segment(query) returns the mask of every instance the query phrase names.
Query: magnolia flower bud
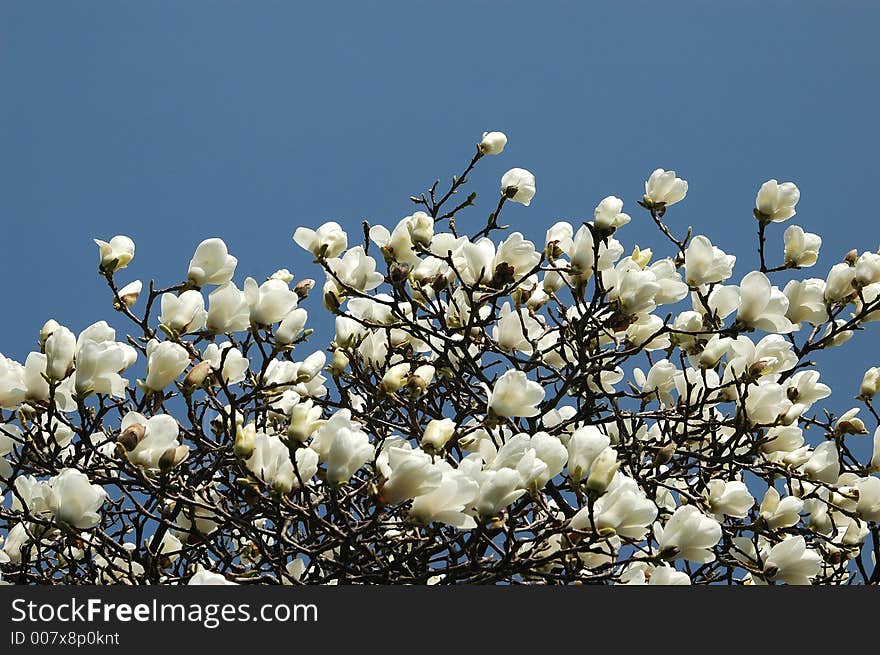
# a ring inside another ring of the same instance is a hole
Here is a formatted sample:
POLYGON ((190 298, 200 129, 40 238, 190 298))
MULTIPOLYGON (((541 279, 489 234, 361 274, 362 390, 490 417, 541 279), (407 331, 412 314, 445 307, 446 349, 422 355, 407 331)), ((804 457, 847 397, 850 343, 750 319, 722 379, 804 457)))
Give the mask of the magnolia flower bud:
POLYGON ((343 350, 337 348, 334 351, 330 366, 333 375, 338 376, 344 372, 350 363, 350 360, 343 350))
POLYGON ((435 366, 425 364, 418 367, 409 377, 406 382, 407 389, 413 397, 423 394, 432 381, 435 374, 435 366))
POLYGON ((211 374, 212 364, 210 361, 202 361, 190 370, 185 377, 183 383, 185 388, 191 391, 192 390, 202 387, 207 377, 211 374))
POLYGON ((835 264, 828 273, 828 277, 825 280, 825 301, 833 303, 845 300, 855 293, 855 289, 852 284, 855 280, 855 270, 848 264, 835 264))
POLYGON ((393 393, 401 387, 409 376, 410 366, 408 363, 401 363, 390 367, 383 377, 380 384, 381 388, 388 393, 393 393))
POLYGON ((321 419, 322 412, 320 406, 314 406, 311 400, 297 404, 293 407, 291 414, 290 423, 286 433, 287 437, 292 440, 301 443, 305 443, 314 431, 324 423, 321 419))
POLYGON ((455 423, 451 418, 444 419, 434 419, 429 422, 425 428, 421 441, 421 446, 430 452, 439 452, 443 450, 446 444, 453 435, 455 431, 455 423))
POLYGON ((631 219, 629 215, 622 212, 623 204, 623 200, 614 196, 608 196, 601 201, 594 211, 594 218, 595 226, 604 234, 611 234, 618 228, 630 222, 631 219))
POLYGON ((880 368, 876 367, 872 367, 865 372, 860 388, 860 398, 869 400, 875 396, 880 388, 880 368))
POLYGON ((296 379, 297 383, 303 383, 308 382, 320 373, 326 362, 326 356, 324 352, 318 351, 308 356, 299 366, 296 379))
POLYGON ((145 426, 138 423, 134 423, 121 432, 116 442, 123 446, 126 451, 131 451, 144 439, 146 430, 145 426))
POLYGON ((659 168, 654 170, 649 178, 645 183, 645 194, 642 202, 649 207, 668 207, 682 200, 687 195, 688 183, 684 180, 677 177, 675 171, 669 171, 659 168))
POLYGON ((254 424, 251 423, 245 426, 239 426, 236 431, 233 450, 236 457, 245 460, 249 459, 253 453, 256 445, 256 429, 254 424))
POLYGON ((657 450, 651 462, 656 466, 661 466, 672 460, 676 450, 676 445, 674 442, 670 442, 657 450))
POLYGON ((513 168, 508 171, 502 176, 501 185, 501 193, 509 199, 515 202, 528 206, 536 193, 535 178, 533 174, 527 170, 520 168, 513 168))
MULTIPOLYGON (((137 301, 142 290, 142 283, 140 280, 136 280, 121 288, 118 293, 119 299, 125 307, 131 308, 137 301)), ((121 306, 115 306, 119 303, 114 303, 114 307, 121 310, 121 306)))
POLYGON ((294 290, 300 300, 304 300, 308 295, 310 291, 314 288, 315 284, 315 280, 311 279, 304 279, 295 285, 294 290))
POLYGON ((40 331, 39 340, 39 346, 43 352, 46 341, 56 329, 60 327, 60 325, 55 319, 50 319, 45 322, 40 331))
POLYGON ((434 219, 423 211, 418 211, 412 215, 406 224, 412 243, 421 245, 427 248, 430 246, 434 233, 434 219))
POLYGON ((480 152, 484 155, 496 155, 501 153, 504 149, 507 143, 507 136, 502 132, 495 131, 491 132, 484 132, 482 139, 478 147, 480 152))
POLYGON ((306 310, 302 308, 295 308, 284 317, 275 333, 275 341, 277 345, 288 345, 293 343, 302 332, 308 318, 308 314, 306 310))
POLYGON ((73 363, 76 346, 76 338, 70 330, 63 326, 58 326, 45 341, 46 366, 46 376, 55 381, 59 381, 67 377, 73 363))
POLYGON ((189 448, 184 445, 178 445, 178 446, 167 449, 160 457, 158 461, 158 467, 160 471, 167 472, 174 468, 185 460, 189 453, 189 448))
POLYGON ((94 239, 95 244, 98 245, 100 258, 99 270, 104 273, 113 273, 126 267, 130 263, 134 256, 135 252, 135 245, 132 239, 123 235, 116 235, 108 242, 97 239, 94 239))
POLYGON ((619 467, 619 463, 617 460, 617 453, 613 448, 609 447, 600 452, 592 463, 589 476, 586 483, 587 489, 599 495, 604 494, 607 488, 610 484, 619 467))

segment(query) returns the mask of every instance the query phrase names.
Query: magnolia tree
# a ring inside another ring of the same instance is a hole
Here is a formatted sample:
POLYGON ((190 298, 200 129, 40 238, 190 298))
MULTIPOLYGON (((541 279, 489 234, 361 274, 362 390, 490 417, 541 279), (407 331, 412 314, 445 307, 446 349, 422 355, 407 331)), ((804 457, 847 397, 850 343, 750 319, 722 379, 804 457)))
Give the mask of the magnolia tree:
POLYGON ((121 279, 136 249, 128 236, 96 241, 115 310, 131 322, 125 337, 100 320, 78 334, 50 319, 23 365, 0 355, 0 473, 6 498, 0 510, 0 567, 6 582, 162 584, 567 584, 874 584, 880 582, 880 431, 871 436, 858 411, 879 420, 871 401, 880 383, 880 369, 865 372, 857 407, 837 416, 818 405, 832 393, 809 358, 818 351, 841 346, 880 314, 880 254, 853 251, 821 277, 802 277, 801 270, 816 264, 821 238, 790 224, 781 249, 777 224, 793 218, 800 193, 794 183, 769 180, 758 189, 755 208, 760 269, 734 276, 735 257, 682 226, 676 211, 689 186, 672 171, 657 169, 648 177, 634 222, 660 230, 664 254, 622 244, 631 219, 616 196, 601 200, 591 221, 551 225, 539 244, 499 223, 506 204, 529 204, 536 191, 534 175, 517 167, 504 174, 496 208, 468 234, 460 227, 477 194, 458 195, 482 158, 504 151, 505 134, 486 133, 462 174, 411 199, 418 210, 390 228, 367 225, 354 239, 335 223, 297 229, 292 239, 312 255, 323 286, 280 269, 263 282, 234 280, 237 260, 216 237, 197 246, 184 281, 166 289, 121 279), (316 344, 303 302, 335 315, 335 335, 316 344), (767 276, 789 274, 781 289, 767 276))

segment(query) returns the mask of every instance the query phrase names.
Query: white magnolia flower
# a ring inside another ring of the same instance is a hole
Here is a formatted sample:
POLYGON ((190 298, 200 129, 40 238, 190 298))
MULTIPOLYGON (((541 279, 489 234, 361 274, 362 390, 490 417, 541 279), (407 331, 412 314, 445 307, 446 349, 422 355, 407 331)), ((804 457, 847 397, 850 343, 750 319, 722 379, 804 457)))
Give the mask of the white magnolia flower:
POLYGON ((99 511, 108 495, 104 488, 96 484, 92 484, 85 474, 75 469, 65 468, 48 481, 48 506, 57 521, 61 524, 80 530, 88 530, 97 526, 101 520, 99 511))
POLYGON ((856 261, 855 266, 855 282, 860 286, 865 287, 880 282, 880 254, 868 251, 861 254, 856 261))
POLYGON ((569 475, 575 482, 579 482, 587 478, 590 474, 593 463, 599 455, 609 447, 611 442, 610 438, 594 426, 586 426, 575 430, 567 444, 568 454, 568 467, 569 475))
POLYGON ((178 296, 171 293, 166 293, 161 296, 161 314, 159 318, 160 324, 165 327, 167 332, 175 336, 197 332, 205 327, 208 315, 205 309, 203 296, 200 291, 190 289, 183 292, 178 296))
MULTIPOLYGON (((640 540, 644 538, 658 513, 658 509, 633 479, 618 473, 608 488, 607 492, 595 502, 592 513, 596 531, 602 533, 612 530, 616 534, 629 539, 640 540)), ((571 518, 570 526, 574 529, 592 531, 593 527, 590 522, 590 508, 586 505, 571 518)))
POLYGON ((772 286, 767 276, 759 271, 752 271, 742 279, 739 289, 739 305, 737 311, 737 321, 744 325, 769 332, 786 333, 793 331, 795 327, 786 316, 789 304, 787 296, 776 287, 772 286))
POLYGON ((490 469, 477 472, 474 477, 479 487, 479 492, 472 504, 477 515, 485 519, 496 517, 508 506, 526 493, 524 482, 516 470, 509 468, 502 468, 497 470, 490 469))
POLYGON ((290 413, 290 423, 287 430, 287 434, 288 438, 301 443, 305 443, 315 430, 323 424, 321 406, 314 406, 314 401, 309 399, 292 406, 290 413))
POLYGON ((249 368, 249 360, 236 348, 228 341, 221 344, 211 343, 204 349, 203 359, 208 362, 213 370, 218 372, 226 384, 237 384, 243 381, 249 368))
POLYGON ((190 262, 187 277, 190 282, 197 286, 212 285, 222 285, 230 282, 237 266, 237 259, 228 253, 227 247, 224 241, 218 238, 211 238, 203 241, 199 244, 190 262))
POLYGON ((426 426, 421 440, 421 444, 428 447, 435 452, 439 452, 443 450, 455 431, 455 422, 449 417, 444 419, 433 419, 426 426))
POLYGON ((256 432, 254 439, 254 445, 252 453, 246 462, 247 468, 266 484, 281 493, 288 493, 293 489, 295 474, 288 447, 278 437, 269 435, 263 432, 256 432))
POLYGON ((855 279, 855 269, 846 263, 838 263, 831 267, 825 282, 825 290, 824 297, 827 303, 836 303, 846 301, 855 294, 855 290, 853 286, 855 279))
POLYGON ((760 506, 760 517, 771 530, 792 527, 800 521, 800 514, 804 506, 803 500, 794 496, 787 496, 783 499, 774 487, 769 487, 760 506))
POLYGON ((348 246, 347 234, 337 222, 327 222, 316 230, 300 226, 295 232, 293 239, 299 246, 310 252, 318 259, 330 258, 335 257, 344 251, 348 246))
POLYGON ((759 189, 756 199, 756 212, 760 220, 767 222, 783 222, 796 214, 795 207, 799 199, 800 193, 796 185, 790 182, 779 184, 774 178, 764 183, 759 189))
POLYGON ((704 498, 709 511, 717 515, 722 514, 737 518, 745 518, 748 514, 749 509, 754 506, 755 500, 744 483, 738 480, 732 481, 726 481, 716 478, 709 482, 704 498))
POLYGON ((147 418, 138 412, 129 412, 123 419, 120 428, 120 435, 117 441, 122 444, 127 458, 133 465, 152 470, 159 469, 164 463, 163 458, 173 466, 182 462, 188 453, 189 447, 178 442, 179 427, 177 421, 170 415, 160 414, 147 418))
POLYGON ((119 374, 134 364, 137 359, 137 351, 130 345, 115 341, 115 330, 109 327, 106 322, 100 321, 83 330, 78 337, 76 346, 74 384, 75 391, 81 398, 93 393, 107 394, 117 398, 123 398, 129 382, 119 374))
POLYGON ((631 218, 629 215, 622 212, 624 201, 614 196, 608 196, 601 201, 594 210, 594 221, 597 228, 604 232, 612 231, 630 222, 631 218))
POLYGON ((485 388, 488 396, 487 410, 498 416, 513 417, 529 417, 539 414, 538 406, 544 399, 545 391, 539 383, 529 380, 523 371, 508 370, 497 379, 492 389, 485 388))
POLYGON ((491 132, 484 132, 482 139, 478 147, 480 152, 485 155, 496 155, 501 153, 504 149, 507 143, 507 136, 502 132, 495 131, 491 132))
POLYGON ((502 176, 501 183, 501 194, 513 201, 528 206, 536 193, 535 178, 533 174, 527 170, 520 168, 514 168, 509 170, 502 176))
POLYGON ((250 324, 250 307, 245 293, 237 288, 234 283, 230 282, 218 287, 209 294, 208 298, 209 304, 206 322, 206 327, 210 332, 215 334, 242 331, 247 329, 250 324))
POLYGON ((478 482, 461 471, 455 469, 444 460, 440 460, 436 465, 442 476, 439 485, 430 492, 420 495, 414 499, 409 514, 410 518, 419 523, 426 525, 433 522, 443 523, 461 529, 471 529, 477 526, 472 516, 465 513, 466 507, 472 503, 480 491, 478 482))
POLYGON ((287 314, 282 320, 275 333, 275 341, 277 345, 290 345, 297 339, 302 332, 308 320, 308 314, 306 310, 302 308, 296 308, 287 314))
POLYGON ((260 285, 251 277, 247 277, 244 284, 244 293, 249 309, 250 322, 255 325, 269 325, 281 321, 297 306, 298 298, 297 294, 290 290, 287 283, 279 279, 270 279, 260 285))
POLYGON ((701 235, 697 235, 691 241, 685 253, 686 282, 692 287, 697 287, 707 284, 722 282, 731 276, 736 260, 735 256, 726 254, 719 248, 713 245, 709 239, 701 235))
POLYGON ((804 473, 808 478, 831 484, 836 482, 840 473, 840 464, 839 455, 836 444, 832 441, 825 441, 815 448, 809 459, 803 467, 804 473))
POLYGON ((828 319, 828 315, 825 300, 825 281, 820 279, 813 278, 802 281, 792 280, 787 283, 783 291, 789 302, 789 306, 785 316, 799 328, 801 323, 805 322, 815 325, 820 325, 828 319))
POLYGON ((375 455, 367 434, 360 430, 360 425, 351 421, 351 413, 347 408, 337 412, 314 432, 311 447, 318 453, 320 460, 327 464, 327 479, 335 485, 347 483, 356 472, 375 455))
POLYGON ((14 409, 24 400, 27 393, 27 386, 24 379, 25 367, 19 363, 0 354, 0 408, 7 409, 14 409))
POLYGON ((508 352, 514 350, 530 355, 534 350, 533 346, 545 332, 544 324, 534 318, 527 308, 520 307, 515 310, 511 308, 511 304, 505 302, 501 308, 498 322, 492 332, 492 337, 501 349, 508 352))
POLYGON ((160 342, 154 339, 147 344, 147 374, 142 386, 152 391, 161 391, 175 380, 186 368, 190 362, 189 355, 184 347, 176 343, 169 341, 160 342))
POLYGON ((880 389, 880 367, 871 367, 864 374, 860 387, 860 397, 870 399, 874 397, 880 389))
POLYGON ((792 267, 808 267, 814 265, 818 259, 819 250, 823 241, 819 235, 805 232, 802 228, 796 225, 791 225, 784 231, 785 252, 784 250, 785 265, 792 267))
MULTIPOLYGON (((331 258, 326 262, 335 277, 328 276, 328 281, 336 285, 341 284, 355 289, 362 292, 374 289, 384 281, 384 275, 376 270, 376 263, 375 259, 367 255, 362 246, 357 246, 345 252, 342 258, 331 258)), ((338 295, 344 295, 344 289, 340 289, 338 295)))
POLYGON ((380 498, 383 503, 394 504, 426 494, 438 488, 441 484, 443 476, 441 469, 435 466, 432 457, 420 449, 412 449, 407 442, 406 447, 392 446, 384 448, 377 462, 377 467, 384 479, 380 489, 380 498))
POLYGON ((135 245, 132 239, 123 235, 116 235, 107 242, 98 239, 94 239, 95 244, 99 246, 100 263, 99 267, 102 272, 109 273, 113 273, 121 269, 126 268, 133 258, 135 253, 135 245))
POLYGON ((784 582, 791 585, 810 585, 810 579, 818 574, 822 566, 822 557, 814 550, 808 549, 803 536, 797 535, 785 539, 771 548, 764 561, 763 577, 768 580, 784 582))
POLYGON ((698 508, 692 505, 685 505, 677 508, 671 517, 662 528, 657 529, 658 548, 661 555, 669 559, 680 558, 699 563, 706 563, 715 560, 715 554, 711 551, 721 539, 722 533, 721 527, 718 522, 702 513, 698 508))
POLYGON ((597 494, 604 494, 618 470, 620 464, 617 459, 617 453, 613 448, 609 447, 599 453, 591 463, 589 476, 586 481, 586 489, 597 494))
POLYGON ((682 200, 687 195, 688 183, 684 180, 677 177, 675 171, 667 171, 658 167, 645 183, 645 189, 644 202, 649 205, 668 207, 682 200))

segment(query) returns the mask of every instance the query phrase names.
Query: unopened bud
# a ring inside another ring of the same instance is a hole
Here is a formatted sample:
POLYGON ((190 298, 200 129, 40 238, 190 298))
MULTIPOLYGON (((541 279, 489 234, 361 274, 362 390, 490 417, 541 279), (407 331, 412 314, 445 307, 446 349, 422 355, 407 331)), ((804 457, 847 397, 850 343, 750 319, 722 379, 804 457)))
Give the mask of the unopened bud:
POLYGON ((236 431, 236 435, 234 443, 234 454, 239 458, 245 460, 249 459, 253 453, 256 445, 256 430, 254 424, 252 423, 243 427, 239 426, 236 431))
POLYGON ((61 325, 54 319, 50 319, 44 323, 44 324, 40 331, 39 340, 40 349, 42 350, 48 337, 61 325))
POLYGON ((346 369, 351 361, 342 349, 336 349, 334 352, 330 367, 333 375, 338 376, 342 374, 346 369))
POLYGON ((167 472, 182 462, 188 454, 189 450, 185 445, 178 445, 177 447, 173 447, 166 450, 159 459, 158 464, 160 471, 167 472))
POLYGON ((202 387, 212 370, 212 366, 210 361, 202 361, 191 369, 184 379, 184 387, 189 390, 193 390, 202 387))
POLYGON ((674 442, 670 442, 657 450, 653 458, 653 462, 655 466, 660 466, 669 462, 672 458, 676 450, 676 445, 674 442))
POLYGON ((619 467, 619 463, 617 460, 617 453, 613 448, 607 447, 595 459, 590 468, 590 473, 586 483, 587 489, 600 495, 606 491, 619 467))
POLYGON ((851 266, 855 265, 859 257, 857 249, 852 249, 846 254, 843 261, 851 266))
POLYGON ((876 367, 872 367, 865 372, 860 388, 860 398, 867 400, 869 400, 875 396, 880 388, 880 368, 876 367))
POLYGON ((140 424, 133 424, 124 430, 117 439, 117 443, 121 444, 125 450, 129 452, 133 450, 144 437, 146 428, 140 424))
POLYGON ((304 300, 308 295, 310 291, 314 288, 315 284, 315 280, 311 279, 304 279, 294 286, 294 291, 300 300, 304 300))

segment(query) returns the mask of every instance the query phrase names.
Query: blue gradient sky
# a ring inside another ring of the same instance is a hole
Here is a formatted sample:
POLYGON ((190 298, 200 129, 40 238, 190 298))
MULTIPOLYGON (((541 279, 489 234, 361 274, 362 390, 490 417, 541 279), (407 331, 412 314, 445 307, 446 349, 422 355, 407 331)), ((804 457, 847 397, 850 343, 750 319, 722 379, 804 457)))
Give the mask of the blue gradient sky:
MULTIPOLYGON (((583 2, 383 2, 379 3, 209 2, 14 2, 0 1, 0 218, 2 224, 0 352, 23 361, 45 319, 53 317, 77 331, 101 317, 117 323, 97 267, 96 238, 125 232, 137 241, 137 257, 119 280, 155 277, 160 286, 181 281, 196 243, 207 236, 221 236, 240 260, 235 282, 288 266, 299 279, 319 273, 290 237, 296 227, 335 219, 359 234, 362 219, 391 225, 413 209, 407 197, 462 169, 483 129, 507 131, 511 142, 502 157, 487 158, 471 178, 480 205, 459 224, 474 227, 494 206, 500 174, 512 166, 527 167, 537 175, 538 193, 531 206, 505 208, 506 221, 538 240, 551 221, 589 219, 596 202, 609 193, 623 197, 635 219, 620 237, 626 245, 656 243, 636 202, 653 167, 674 168, 691 183, 688 199, 669 214, 672 226, 694 228, 739 257, 734 282, 754 265, 755 224, 750 212, 759 183, 771 177, 795 181, 803 192, 795 222, 825 237, 822 258, 813 275, 820 276, 851 247, 877 249, 880 229, 875 216, 878 84, 880 5, 866 2, 615 2, 599 8, 583 2)), ((849 406, 865 366, 880 364, 875 332, 834 355, 835 404, 849 406)), ((782 227, 770 229, 771 260, 781 256, 782 227)), ((305 305, 320 314, 316 298, 305 305)))

